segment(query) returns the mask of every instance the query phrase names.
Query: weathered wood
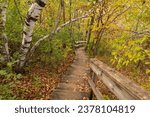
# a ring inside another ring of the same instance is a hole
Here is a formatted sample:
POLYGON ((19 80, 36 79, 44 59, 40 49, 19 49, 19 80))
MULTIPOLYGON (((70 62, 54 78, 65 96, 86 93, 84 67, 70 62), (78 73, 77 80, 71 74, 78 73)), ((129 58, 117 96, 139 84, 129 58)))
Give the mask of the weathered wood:
POLYGON ((100 91, 96 88, 96 86, 92 80, 90 79, 88 79, 88 82, 90 86, 91 87, 94 94, 98 100, 103 100, 103 96, 100 91))
POLYGON ((88 42, 86 41, 75 41, 75 44, 86 44, 88 42))
POLYGON ((122 100, 129 99, 135 99, 133 97, 129 95, 126 91, 122 90, 121 87, 117 86, 115 82, 114 82, 101 71, 97 68, 98 67, 92 64, 90 64, 91 69, 95 72, 98 78, 102 80, 105 85, 109 88, 111 92, 115 94, 118 98, 122 100))
MULTIPOLYGON (((93 72, 92 72, 91 77, 91 78, 95 84, 96 81, 96 74, 93 72)), ((92 69, 90 70, 92 71, 92 69)))
POLYGON ((77 48, 82 47, 86 44, 75 44, 74 47, 77 48))
POLYGON ((75 41, 74 47, 77 48, 85 46, 87 42, 85 41, 75 41))
POLYGON ((52 98, 50 99, 57 100, 78 100, 89 99, 91 91, 91 89, 88 83, 87 75, 89 72, 89 68, 87 64, 89 59, 88 58, 88 57, 84 51, 84 48, 80 48, 76 50, 76 59, 73 63, 67 70, 67 71, 62 78, 61 82, 60 82, 56 88, 52 93, 52 98))
POLYGON ((85 96, 86 97, 89 97, 89 92, 79 92, 79 89, 77 87, 79 86, 76 84, 72 83, 68 82, 70 83, 59 83, 58 87, 54 90, 53 94, 51 99, 54 100, 83 100, 85 96))
POLYGON ((91 59, 90 68, 91 66, 93 70, 98 76, 98 77, 102 79, 105 84, 106 85, 107 85, 110 90, 120 99, 142 99, 140 100, 144 99, 147 100, 145 99, 150 99, 150 91, 148 91, 142 87, 137 84, 133 81, 124 76, 115 70, 107 66, 107 65, 100 61, 96 59, 91 59), (122 96, 126 96, 125 98, 122 96))

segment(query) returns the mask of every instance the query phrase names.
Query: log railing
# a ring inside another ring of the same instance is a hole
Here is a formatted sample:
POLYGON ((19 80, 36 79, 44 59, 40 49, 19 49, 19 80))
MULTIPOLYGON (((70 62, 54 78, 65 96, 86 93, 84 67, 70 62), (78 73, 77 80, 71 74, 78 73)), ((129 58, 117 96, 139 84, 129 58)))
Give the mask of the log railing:
POLYGON ((97 78, 101 80, 107 87, 118 99, 123 100, 146 100, 150 99, 150 91, 148 91, 133 81, 129 79, 115 70, 107 66, 107 65, 100 61, 96 59, 91 59, 90 62, 90 70, 91 68, 90 76, 91 76, 88 81, 90 86, 91 86, 93 93, 92 91, 93 96, 94 94, 98 100, 103 99, 103 95, 102 94, 97 87, 95 83, 96 79, 97 78))

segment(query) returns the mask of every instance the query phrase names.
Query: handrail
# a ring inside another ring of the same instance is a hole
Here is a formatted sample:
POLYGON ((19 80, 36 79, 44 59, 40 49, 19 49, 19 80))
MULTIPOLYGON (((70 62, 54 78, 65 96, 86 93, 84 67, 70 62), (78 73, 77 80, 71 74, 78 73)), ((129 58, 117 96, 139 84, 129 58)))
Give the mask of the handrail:
POLYGON ((75 41, 75 44, 86 44, 88 42, 86 41, 75 41))
MULTIPOLYGON (((150 91, 148 91, 133 81, 129 79, 120 73, 113 69, 107 66, 107 65, 100 61, 94 58, 95 59, 90 59, 90 66, 91 72, 92 72, 96 75, 98 79, 102 80, 103 82, 115 96, 117 96, 118 99, 125 100, 146 100, 150 99, 150 91)), ((97 95, 96 93, 95 95, 97 95)))
POLYGON ((75 41, 74 47, 77 48, 85 46, 85 44, 88 42, 84 41, 75 41))

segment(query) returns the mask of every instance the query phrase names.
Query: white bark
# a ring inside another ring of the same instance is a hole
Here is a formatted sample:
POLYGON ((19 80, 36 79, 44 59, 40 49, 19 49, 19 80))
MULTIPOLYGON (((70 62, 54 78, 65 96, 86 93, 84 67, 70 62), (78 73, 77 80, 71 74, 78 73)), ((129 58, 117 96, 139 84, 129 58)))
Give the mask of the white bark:
POLYGON ((32 4, 28 11, 28 13, 25 21, 23 33, 23 37, 21 49, 21 55, 19 59, 18 66, 20 70, 25 64, 27 57, 27 55, 29 51, 32 40, 32 34, 35 23, 37 20, 42 10, 46 4, 47 2, 47 0, 36 0, 35 3, 32 4))
POLYGON ((9 50, 8 43, 8 39, 6 34, 5 33, 5 29, 6 19, 7 9, 8 1, 6 0, 5 1, 1 1, 0 4, 0 36, 1 40, 0 41, 5 44, 2 46, 4 46, 5 56, 4 58, 8 61, 10 60, 9 50))
POLYGON ((35 51, 36 47, 38 47, 40 44, 42 42, 49 38, 52 39, 55 34, 57 33, 63 28, 69 25, 70 23, 75 22, 81 19, 86 18, 89 16, 88 14, 83 16, 70 20, 72 21, 67 21, 67 22, 54 29, 55 30, 51 32, 53 33, 47 35, 42 38, 39 39, 32 47, 30 51, 30 55, 33 55, 31 54, 35 51))

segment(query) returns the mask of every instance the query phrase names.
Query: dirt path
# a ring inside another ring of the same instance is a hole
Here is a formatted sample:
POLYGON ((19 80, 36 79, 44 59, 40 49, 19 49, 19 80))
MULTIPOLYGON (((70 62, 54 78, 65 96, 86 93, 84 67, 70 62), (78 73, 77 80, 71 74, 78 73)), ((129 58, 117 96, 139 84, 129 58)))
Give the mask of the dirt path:
POLYGON ((87 82, 87 75, 89 71, 88 62, 88 57, 85 52, 84 49, 85 48, 80 48, 76 50, 76 57, 72 65, 70 66, 65 74, 62 79, 61 83, 58 84, 57 88, 53 91, 51 100, 52 99, 55 100, 76 100, 89 99, 90 95, 90 91, 89 86, 87 82))

